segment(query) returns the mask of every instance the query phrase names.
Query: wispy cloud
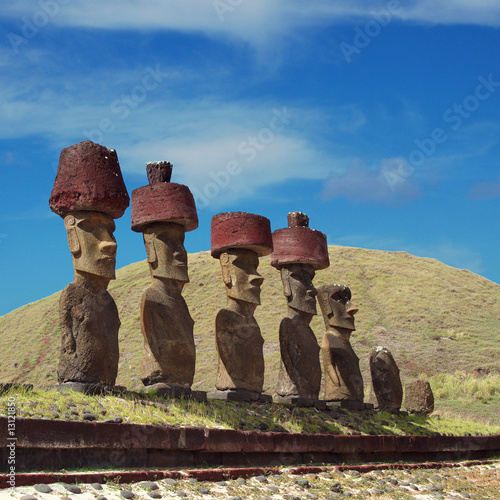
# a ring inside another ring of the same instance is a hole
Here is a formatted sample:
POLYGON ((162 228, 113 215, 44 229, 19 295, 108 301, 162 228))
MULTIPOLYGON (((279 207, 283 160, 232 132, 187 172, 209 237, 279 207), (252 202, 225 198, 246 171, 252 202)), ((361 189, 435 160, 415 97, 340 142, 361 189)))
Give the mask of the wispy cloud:
POLYGON ((488 183, 490 182, 486 182, 478 183, 471 187, 469 194, 469 198, 473 200, 487 200, 496 198, 500 198, 500 179, 499 181, 488 183))
MULTIPOLYGON (((67 77, 62 85, 48 77, 40 82, 33 76, 16 85, 6 76, 0 78, 0 91, 4 97, 0 104, 0 136, 11 139, 35 136, 45 139, 52 149, 56 160, 60 149, 74 143, 89 139, 117 150, 123 171, 143 175, 146 161, 169 160, 175 164, 175 180, 189 185, 212 204, 219 206, 244 198, 255 197, 260 187, 284 182, 290 179, 326 179, 332 158, 315 143, 306 123, 325 120, 323 110, 297 106, 290 108, 284 103, 262 99, 232 99, 226 96, 222 85, 217 96, 208 92, 202 96, 180 97, 196 74, 184 80, 178 71, 153 66, 116 74, 112 86, 101 81, 91 69, 84 78, 67 77), (92 98, 83 94, 89 78, 93 78, 92 98), (158 86, 152 78, 145 82, 144 77, 150 75, 153 69, 160 74, 158 86)), ((364 118, 353 109, 346 110, 344 105, 338 114, 353 116, 348 128, 355 127, 364 118)), ((3 160, 13 162, 7 154, 3 160)))
MULTIPOLYGON (((359 21, 370 18, 387 7, 387 0, 367 0, 363 2, 346 2, 342 0, 315 0, 308 2, 306 9, 302 0, 256 0, 239 2, 195 0, 187 2, 166 2, 162 0, 149 0, 146 9, 140 0, 110 0, 103 2, 96 0, 76 0, 62 3, 56 13, 50 16, 50 23, 65 26, 87 27, 114 30, 132 29, 141 30, 172 30, 204 34, 209 36, 228 37, 239 39, 260 47, 278 36, 290 34, 301 28, 318 26, 350 20, 359 21), (224 7, 217 9, 217 4, 224 7)), ((397 16, 403 21, 438 24, 472 24, 492 26, 500 26, 500 4, 495 0, 417 0, 409 1, 401 0, 397 16)), ((22 2, 12 2, 2 7, 4 17, 21 20, 24 15, 28 20, 42 9, 38 0, 26 0, 22 2)))
POLYGON ((396 163, 401 162, 401 158, 390 158, 381 160, 380 164, 374 167, 366 165, 359 158, 355 158, 346 170, 331 173, 323 184, 322 199, 344 198, 357 203, 406 204, 422 196, 421 190, 415 178, 406 179, 394 189, 387 175, 394 171, 396 163))

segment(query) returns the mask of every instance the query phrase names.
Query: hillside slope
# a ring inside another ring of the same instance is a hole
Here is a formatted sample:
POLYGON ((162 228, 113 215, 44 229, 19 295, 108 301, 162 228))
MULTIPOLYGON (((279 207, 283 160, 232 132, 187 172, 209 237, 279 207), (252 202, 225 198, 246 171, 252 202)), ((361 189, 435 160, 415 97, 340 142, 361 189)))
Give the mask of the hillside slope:
MULTIPOLYGON (((356 318, 357 331, 353 333, 352 344, 360 358, 365 384, 369 385, 368 354, 372 346, 383 345, 391 350, 402 371, 403 381, 419 374, 451 373, 457 370, 471 371, 480 367, 497 373, 500 369, 500 360, 497 354, 500 337, 500 286, 468 271, 452 268, 432 259, 419 258, 403 252, 388 252, 345 247, 329 246, 331 267, 316 274, 315 286, 333 283, 348 284, 353 292, 353 302, 360 308, 356 318)), ((58 293, 0 317, 0 343, 1 349, 0 382, 27 382, 43 385, 55 383, 60 337, 58 322, 58 293)), ((225 303, 225 294, 218 263, 207 251, 189 255, 191 283, 186 286, 184 294, 194 320, 197 351, 197 369, 194 388, 208 390, 214 386, 217 359, 214 341, 214 321, 216 313, 225 303)), ((144 260, 117 271, 117 280, 111 284, 110 291, 117 303, 122 323, 120 334, 121 356, 117 383, 133 389, 141 387, 140 366, 142 347, 139 306, 142 292, 149 282, 149 269, 144 260)), ((265 279, 262 291, 262 306, 255 312, 265 340, 266 375, 265 390, 272 392, 276 380, 279 363, 278 328, 286 308, 278 272, 269 265, 269 258, 263 258, 259 269, 265 279)), ((323 321, 320 314, 310 323, 320 342, 324 331, 323 321)))

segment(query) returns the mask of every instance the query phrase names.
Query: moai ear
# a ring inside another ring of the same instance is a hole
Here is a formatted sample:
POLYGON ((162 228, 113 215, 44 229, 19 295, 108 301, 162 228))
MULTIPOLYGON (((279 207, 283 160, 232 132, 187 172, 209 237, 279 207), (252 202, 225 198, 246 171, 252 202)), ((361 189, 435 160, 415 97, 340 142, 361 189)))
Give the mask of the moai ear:
POLYGON ((74 216, 68 215, 65 219, 65 224, 67 232, 68 242, 71 253, 75 255, 79 253, 81 249, 78 236, 76 229, 76 220, 74 216))
POLYGON ((143 234, 143 237, 147 255, 147 262, 151 264, 157 261, 157 256, 154 241, 154 235, 147 234, 143 234))
POLYGON ((223 252, 220 256, 219 258, 220 260, 223 279, 225 284, 229 287, 232 285, 231 273, 230 269, 229 256, 226 252, 223 252))
POLYGON ((285 297, 290 297, 292 294, 291 286, 290 281, 290 272, 287 268, 282 268, 281 271, 281 276, 284 292, 285 297))
POLYGON ((330 295, 330 291, 329 289, 325 289, 321 291, 322 304, 323 303, 324 304, 325 312, 326 312, 326 316, 330 318, 334 316, 333 308, 331 306, 330 302, 331 298, 330 295))

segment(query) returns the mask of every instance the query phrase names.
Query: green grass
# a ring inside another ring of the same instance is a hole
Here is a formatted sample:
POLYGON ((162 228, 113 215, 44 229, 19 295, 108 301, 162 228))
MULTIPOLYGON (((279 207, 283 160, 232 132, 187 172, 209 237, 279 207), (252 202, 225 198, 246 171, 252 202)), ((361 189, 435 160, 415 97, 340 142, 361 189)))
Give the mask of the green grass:
MULTIPOLYGON (((491 370, 491 377, 500 374, 500 358, 495 355, 500 344, 500 286, 468 271, 452 268, 432 259, 419 258, 403 252, 388 252, 336 246, 329 246, 331 267, 316 274, 316 286, 337 282, 349 285, 353 293, 353 302, 360 308, 356 318, 357 331, 353 333, 352 344, 361 361, 361 368, 365 381, 365 395, 370 392, 368 356, 373 346, 382 345, 391 351, 400 368, 403 382, 425 374, 436 388, 436 408, 466 414, 468 418, 494 423, 500 410, 497 396, 482 402, 474 398, 471 392, 462 395, 446 394, 438 389, 441 375, 463 371, 470 374, 478 367, 491 370), (480 312, 475 305, 481 304, 480 312)), ((0 368, 0 381, 33 383, 40 386, 55 384, 60 342, 58 293, 0 317, 0 349, 3 353, 0 368)), ((214 334, 214 321, 217 311, 224 306, 226 300, 218 261, 210 257, 209 251, 189 255, 190 280, 184 294, 195 323, 195 338, 197 350, 197 365, 193 389, 210 390, 214 389, 217 361, 214 334)), ((117 279, 109 287, 118 307, 122 324, 119 336, 121 353, 117 383, 132 389, 140 389, 140 366, 143 340, 140 328, 139 306, 142 292, 149 284, 149 271, 146 262, 142 261, 118 270, 117 279)), ((261 259, 260 270, 265 279, 262 291, 262 306, 255 311, 265 342, 264 349, 266 365, 265 391, 273 393, 279 369, 278 325, 287 310, 278 271, 271 267, 268 257, 261 259)), ((318 314, 310 324, 320 342, 324 331, 323 318, 318 314)), ((491 382, 498 387, 498 377, 491 382)))
POLYGON ((32 391, 11 389, 0 397, 1 414, 6 415, 9 398, 15 398, 16 417, 33 418, 46 418, 66 420, 82 420, 83 413, 92 413, 101 421, 120 416, 124 422, 143 424, 156 424, 246 430, 253 430, 298 433, 369 434, 403 435, 469 434, 487 434, 500 433, 500 426, 488 425, 452 418, 393 415, 387 412, 368 414, 340 409, 325 411, 319 411, 313 408, 293 408, 280 404, 241 403, 222 401, 199 402, 187 400, 165 400, 151 395, 140 398, 130 394, 122 396, 91 396, 76 392, 67 392, 61 393, 55 390, 44 390, 36 389, 32 391))

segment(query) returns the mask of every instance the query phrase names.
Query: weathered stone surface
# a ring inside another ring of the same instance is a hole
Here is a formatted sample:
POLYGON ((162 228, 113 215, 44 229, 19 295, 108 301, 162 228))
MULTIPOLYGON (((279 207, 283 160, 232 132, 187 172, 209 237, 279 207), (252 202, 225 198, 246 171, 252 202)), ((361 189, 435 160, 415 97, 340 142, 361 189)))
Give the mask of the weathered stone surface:
POLYGON ((420 380, 415 380, 405 384, 405 390, 404 405, 407 411, 417 414, 428 415, 434 411, 434 396, 430 385, 428 381, 420 380))
POLYGON ((401 408, 403 393, 402 385, 400 377, 400 371, 389 350, 383 347, 378 346, 371 351, 370 358, 370 367, 373 390, 376 398, 378 410, 398 410, 401 408))
POLYGON ((71 382, 99 383, 114 386, 117 374, 119 357, 118 332, 120 325, 116 304, 106 288, 101 286, 98 280, 93 280, 89 274, 85 277, 78 277, 64 289, 61 295, 59 306, 62 335, 61 351, 58 369, 58 379, 60 383, 71 382))
POLYGON ((359 359, 353 350, 350 341, 350 334, 355 330, 354 321, 354 316, 358 310, 351 302, 351 292, 348 287, 337 284, 324 286, 318 289, 318 298, 324 318, 326 329, 321 348, 323 360, 323 368, 325 372, 325 401, 355 401, 362 402, 364 395, 363 381, 359 366, 359 359))
POLYGON ((37 484, 33 486, 35 487, 34 488, 37 492, 45 494, 51 493, 53 491, 51 487, 45 484, 37 484))
POLYGON ((193 195, 187 186, 179 184, 167 182, 161 182, 154 184, 141 187, 132 191, 132 228, 134 231, 141 232, 145 226, 154 222, 166 221, 182 225, 186 231, 192 231, 198 227, 198 218, 193 195))
POLYGON ((321 370, 319 358, 320 349, 316 337, 306 321, 298 321, 288 317, 281 321, 279 334, 281 357, 281 364, 276 391, 279 396, 300 396, 312 399, 318 399, 321 381, 321 370))
POLYGON ((185 301, 181 294, 182 287, 169 287, 165 281, 174 281, 165 279, 157 279, 144 293, 141 306, 141 325, 144 338, 144 347, 141 374, 142 381, 146 386, 159 383, 172 384, 190 388, 194 379, 196 354, 193 333, 194 322, 191 317, 185 301))
POLYGON ((315 270, 324 269, 330 266, 326 236, 321 232, 308 227, 308 219, 307 215, 299 212, 292 212, 288 214, 289 223, 289 227, 277 230, 273 232, 273 252, 271 256, 271 264, 275 267, 279 268, 285 265, 298 263, 311 265, 315 270))
POLYGON ((241 389, 248 391, 262 392, 264 377, 264 364, 263 347, 264 341, 259 327, 253 315, 227 309, 221 309, 217 315, 216 320, 216 338, 219 360, 216 386, 218 390, 241 389))
POLYGON ((267 403, 272 403, 273 399, 271 395, 263 394, 259 392, 244 390, 234 389, 229 390, 219 390, 211 392, 207 394, 207 399, 221 400, 228 401, 252 402, 267 403))
POLYGON ((273 249, 270 222, 267 218, 258 215, 241 212, 228 212, 218 214, 212 217, 211 226, 211 253, 213 257, 218 258, 220 254, 230 249, 244 249, 253 250, 259 257, 269 255, 273 249))
POLYGON ((152 284, 143 294, 141 305, 141 327, 144 338, 144 345, 141 377, 144 385, 165 384, 173 389, 189 389, 192 384, 194 376, 196 355, 193 331, 194 324, 185 301, 181 294, 184 286, 188 281, 187 253, 184 246, 185 232, 197 228, 198 220, 194 200, 188 186, 169 183, 172 166, 169 162, 151 162, 147 166, 150 185, 134 190, 132 194, 132 229, 143 232, 152 284))
POLYGON ((165 161, 155 161, 153 162, 147 162, 146 167, 148 180, 150 185, 163 182, 165 183, 169 183, 171 179, 172 171, 173 167, 172 163, 165 161))
POLYGON ((106 148, 90 141, 84 141, 62 150, 57 173, 49 203, 51 210, 63 217, 74 211, 93 211, 102 212, 116 219, 122 216, 130 202, 129 197, 123 179, 115 150, 106 148))
POLYGON ((254 316, 255 309, 260 303, 260 290, 263 280, 262 276, 258 273, 259 255, 269 254, 272 250, 272 240, 269 220, 260 216, 239 212, 215 215, 212 219, 212 255, 220 260, 223 279, 225 284, 228 301, 226 308, 220 310, 216 318, 216 344, 219 357, 216 388, 221 391, 237 389, 262 393, 264 378, 263 338, 254 316))

